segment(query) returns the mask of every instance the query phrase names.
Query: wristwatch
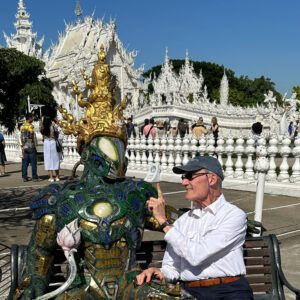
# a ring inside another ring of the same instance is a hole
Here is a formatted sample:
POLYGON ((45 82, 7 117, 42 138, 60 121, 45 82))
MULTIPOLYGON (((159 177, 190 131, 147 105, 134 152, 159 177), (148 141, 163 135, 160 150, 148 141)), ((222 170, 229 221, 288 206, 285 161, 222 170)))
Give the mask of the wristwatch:
POLYGON ((167 221, 165 221, 162 225, 161 223, 160 229, 163 231, 164 228, 168 226, 169 226, 173 225, 167 221))

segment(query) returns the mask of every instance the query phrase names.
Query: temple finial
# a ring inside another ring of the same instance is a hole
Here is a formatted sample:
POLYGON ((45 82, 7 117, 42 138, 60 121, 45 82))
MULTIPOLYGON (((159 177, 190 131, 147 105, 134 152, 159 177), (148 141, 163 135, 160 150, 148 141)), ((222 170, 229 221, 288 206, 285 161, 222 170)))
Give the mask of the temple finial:
POLYGON ((168 51, 168 47, 166 47, 165 54, 165 62, 167 63, 169 60, 168 51))
POLYGON ((81 18, 83 13, 81 8, 79 0, 77 0, 75 9, 75 13, 78 20, 79 19, 81 18))

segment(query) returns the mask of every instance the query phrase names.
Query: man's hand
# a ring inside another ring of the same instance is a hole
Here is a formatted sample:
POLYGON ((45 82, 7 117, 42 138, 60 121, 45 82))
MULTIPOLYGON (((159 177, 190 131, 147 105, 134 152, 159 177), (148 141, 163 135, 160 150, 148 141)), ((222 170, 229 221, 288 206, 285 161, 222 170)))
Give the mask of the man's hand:
POLYGON ((144 282, 149 283, 151 280, 152 276, 154 276, 161 280, 163 280, 164 277, 162 272, 161 272, 159 268, 156 268, 152 267, 145 270, 140 274, 136 276, 136 280, 138 285, 142 285, 144 282))
POLYGON ((151 197, 147 202, 147 206, 149 210, 151 210, 153 215, 161 225, 162 224, 167 220, 165 212, 165 202, 162 191, 161 190, 160 183, 157 183, 158 198, 151 197))

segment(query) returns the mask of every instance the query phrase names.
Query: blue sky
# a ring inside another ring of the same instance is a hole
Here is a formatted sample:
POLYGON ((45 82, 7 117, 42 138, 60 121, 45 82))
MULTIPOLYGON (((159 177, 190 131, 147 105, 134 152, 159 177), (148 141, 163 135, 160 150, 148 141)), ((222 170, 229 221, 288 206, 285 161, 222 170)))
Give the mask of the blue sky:
MULTIPOLYGON (((145 70, 164 61, 165 47, 169 47, 169 54, 171 58, 184 58, 187 48, 190 58, 194 60, 215 62, 233 70, 238 75, 246 75, 252 79, 262 75, 270 78, 276 84, 276 88, 282 93, 289 91, 296 85, 300 85, 300 1, 293 0, 152 0, 81 0, 80 3, 85 16, 95 11, 95 17, 104 17, 106 21, 111 17, 116 19, 119 36, 125 46, 130 50, 137 49, 139 53, 135 63, 137 67, 145 62, 145 70)), ((44 35, 46 48, 53 42, 57 42, 58 32, 63 32, 65 27, 64 22, 70 23, 75 20, 74 11, 76 0, 24 0, 25 4, 33 22, 33 31, 38 33, 38 38, 44 35)), ((2 0, 0 16, 0 29, 8 34, 15 32, 13 25, 17 8, 18 0, 2 0)), ((5 45, 3 35, 1 35, 0 44, 5 45)))

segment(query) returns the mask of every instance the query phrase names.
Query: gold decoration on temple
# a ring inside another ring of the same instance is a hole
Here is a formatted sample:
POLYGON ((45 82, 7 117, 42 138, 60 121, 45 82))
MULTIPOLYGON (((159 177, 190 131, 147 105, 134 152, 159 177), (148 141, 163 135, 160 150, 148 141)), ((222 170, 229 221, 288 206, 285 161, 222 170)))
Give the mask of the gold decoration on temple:
POLYGON ((77 83, 73 80, 73 89, 77 97, 78 105, 83 108, 86 108, 86 115, 78 121, 75 121, 73 115, 67 113, 67 110, 61 106, 59 110, 64 120, 59 122, 60 125, 64 133, 68 135, 73 134, 78 137, 77 145, 83 143, 87 145, 91 142, 93 138, 100 136, 107 136, 119 138, 124 141, 125 145, 127 144, 127 138, 126 127, 123 114, 126 104, 126 100, 124 99, 113 109, 113 87, 111 75, 109 67, 106 61, 106 57, 104 47, 101 46, 98 56, 98 60, 93 69, 91 79, 91 81, 82 69, 81 72, 85 82, 86 86, 90 91, 89 97, 85 101, 83 94, 79 89, 77 83))

